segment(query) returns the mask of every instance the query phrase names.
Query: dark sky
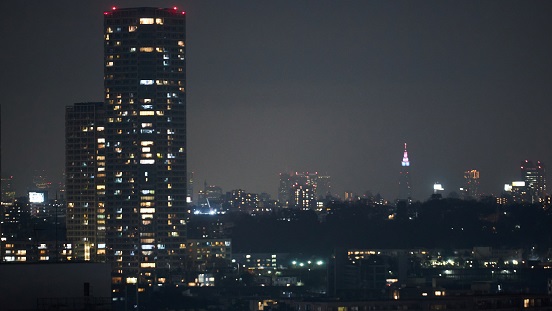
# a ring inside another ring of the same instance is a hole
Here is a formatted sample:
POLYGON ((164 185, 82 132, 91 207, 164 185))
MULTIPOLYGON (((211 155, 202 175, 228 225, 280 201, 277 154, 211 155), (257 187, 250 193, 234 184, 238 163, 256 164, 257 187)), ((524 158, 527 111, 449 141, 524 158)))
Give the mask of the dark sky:
POLYGON ((99 101, 103 98, 103 12, 114 5, 121 7, 140 6, 179 7, 187 11, 188 167, 195 172, 196 192, 204 181, 221 186, 226 191, 237 188, 252 192, 276 193, 279 171, 317 171, 331 174, 335 192, 342 196, 345 190, 360 193, 370 190, 391 199, 396 198, 403 143, 408 142, 415 199, 426 199, 435 181, 442 181, 447 193, 461 186, 463 171, 475 168, 481 170, 481 189, 488 193, 499 193, 505 183, 519 178, 519 164, 522 159, 540 160, 552 165, 551 115, 552 111, 552 1, 295 1, 121 1, 36 1, 1 1, 0 37, 2 128, 2 173, 14 175, 20 191, 28 187, 34 170, 45 170, 52 179, 58 179, 64 164, 64 107, 76 102, 99 101))

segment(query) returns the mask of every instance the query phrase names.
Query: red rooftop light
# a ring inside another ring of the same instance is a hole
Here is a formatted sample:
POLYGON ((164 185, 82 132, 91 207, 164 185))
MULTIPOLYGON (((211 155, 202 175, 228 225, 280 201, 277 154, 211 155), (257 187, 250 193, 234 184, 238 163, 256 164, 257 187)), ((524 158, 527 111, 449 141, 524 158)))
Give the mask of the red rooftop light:
POLYGON ((177 9, 176 5, 175 7, 173 7, 174 10, 178 10, 177 9))
POLYGON ((112 10, 116 10, 116 9, 115 5, 113 8, 112 6, 112 10))
POLYGON ((182 10, 182 14, 185 14, 184 10, 183 12, 182 10))

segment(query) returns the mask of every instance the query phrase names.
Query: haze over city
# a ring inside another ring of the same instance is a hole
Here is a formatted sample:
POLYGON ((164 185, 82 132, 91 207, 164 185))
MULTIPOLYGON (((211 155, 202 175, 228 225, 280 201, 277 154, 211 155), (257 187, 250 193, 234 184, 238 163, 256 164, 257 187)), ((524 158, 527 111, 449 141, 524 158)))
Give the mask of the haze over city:
POLYGON ((481 170, 481 192, 499 194, 504 183, 519 179, 519 162, 525 158, 552 164, 552 146, 548 121, 551 109, 552 44, 550 40, 552 4, 544 1, 470 1, 466 2, 283 1, 266 2, 250 1, 130 1, 56 2, 26 1, 0 4, 2 12, 8 12, 1 21, 2 100, 2 173, 14 175, 17 189, 21 194, 30 184, 34 170, 45 170, 52 179, 60 177, 64 162, 64 108, 76 102, 103 101, 103 12, 112 7, 149 6, 178 7, 187 13, 187 113, 188 169, 194 172, 197 188, 206 180, 227 190, 241 188, 251 192, 277 193, 279 171, 317 171, 331 175, 335 193, 372 191, 392 200, 397 195, 400 164, 404 142, 408 142, 414 198, 424 200, 430 195, 433 182, 442 182, 447 193, 460 187, 465 169, 481 170))

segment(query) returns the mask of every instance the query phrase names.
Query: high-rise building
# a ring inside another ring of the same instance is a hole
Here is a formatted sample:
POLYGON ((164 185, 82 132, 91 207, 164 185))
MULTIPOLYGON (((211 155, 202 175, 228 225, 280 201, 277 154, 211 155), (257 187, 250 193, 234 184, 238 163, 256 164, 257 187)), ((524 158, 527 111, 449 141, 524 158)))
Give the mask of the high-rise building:
POLYGON ((292 196, 293 194, 292 200, 290 203, 290 207, 296 208, 302 210, 314 210, 316 206, 315 191, 312 185, 295 183, 292 187, 292 196))
POLYGON ((13 185, 13 176, 8 176, 10 177, 2 177, 1 182, 1 202, 13 202, 15 198, 15 193, 13 185))
POLYGON ((316 194, 317 199, 324 199, 328 196, 331 196, 331 176, 327 175, 318 175, 317 179, 317 183, 316 194))
POLYGON ((538 161, 535 163, 529 160, 525 160, 521 162, 521 177, 524 182, 527 189, 528 194, 532 203, 543 203, 546 195, 546 183, 545 166, 542 162, 538 161))
MULTIPOLYGON (((303 186, 301 189, 309 188, 310 198, 312 196, 313 200, 317 198, 318 193, 318 183, 319 177, 318 172, 313 173, 305 172, 294 172, 293 174, 283 173, 280 174, 280 182, 278 192, 278 202, 284 207, 297 206, 297 199, 296 186, 303 186)), ((329 191, 329 176, 323 176, 324 182, 324 191, 329 191)))
POLYGON ((287 207, 291 195, 291 191, 292 183, 290 174, 286 173, 280 173, 279 178, 278 199, 278 201, 282 207, 287 207))
POLYGON ((412 188, 410 178, 410 162, 408 156, 407 148, 407 144, 404 142, 404 149, 403 158, 401 163, 401 167, 399 183, 399 193, 398 200, 406 200, 408 201, 412 199, 412 188))
POLYGON ((143 289, 142 285, 167 283, 181 278, 186 248, 186 208, 187 186, 186 161, 186 107, 185 14, 175 8, 159 8, 141 7, 137 8, 114 9, 104 13, 104 77, 106 112, 106 191, 105 202, 107 217, 107 234, 106 239, 108 260, 113 263, 113 282, 123 284, 137 284, 143 289))
POLYGON ((461 189, 463 193, 464 199, 477 199, 479 195, 479 184, 480 172, 477 170, 473 169, 464 172, 464 178, 465 186, 461 189))
POLYGON ((105 261, 106 248, 105 235, 106 231, 105 186, 106 179, 105 164, 105 115, 104 102, 92 102, 90 103, 79 103, 66 107, 65 122, 66 155, 65 160, 66 182, 67 215, 66 220, 67 238, 73 245, 73 259, 80 261, 105 261))

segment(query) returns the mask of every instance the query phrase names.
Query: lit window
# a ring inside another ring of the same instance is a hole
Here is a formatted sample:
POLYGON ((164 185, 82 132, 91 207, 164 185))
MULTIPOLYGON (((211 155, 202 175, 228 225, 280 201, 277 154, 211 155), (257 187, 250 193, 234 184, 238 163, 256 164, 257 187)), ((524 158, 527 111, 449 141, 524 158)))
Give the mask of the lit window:
POLYGON ((108 67, 109 67, 113 66, 114 62, 110 61, 111 62, 107 62, 106 65, 108 67))
POLYGON ((156 18, 155 20, 156 24, 162 25, 163 23, 163 19, 161 18, 156 18))
POLYGON ((140 80, 140 85, 152 85, 154 82, 154 80, 140 80))
POLYGON ((155 162, 155 160, 153 159, 142 159, 144 160, 140 160, 140 164, 154 164, 155 162))
POLYGON ((140 24, 154 24, 154 18, 140 18, 140 24))
POLYGON ((154 48, 152 47, 140 47, 140 52, 153 52, 154 50, 154 48))
POLYGON ((153 116, 155 114, 154 111, 140 111, 139 115, 142 116, 153 116))
POLYGON ((137 27, 138 26, 129 26, 129 32, 132 32, 136 31, 137 27))
POLYGON ((178 45, 180 46, 184 46, 185 45, 184 41, 178 41, 178 45))
POLYGON ((135 277, 127 277, 126 279, 126 283, 129 284, 136 284, 137 282, 137 278, 135 277))

